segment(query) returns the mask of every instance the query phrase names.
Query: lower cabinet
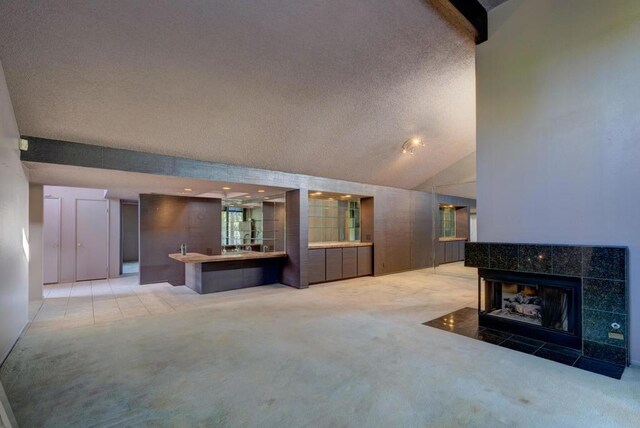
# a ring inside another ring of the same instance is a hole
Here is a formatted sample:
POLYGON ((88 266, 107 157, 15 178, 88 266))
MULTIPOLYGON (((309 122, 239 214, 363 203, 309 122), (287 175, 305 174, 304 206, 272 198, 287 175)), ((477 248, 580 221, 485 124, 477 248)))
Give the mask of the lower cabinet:
POLYGON ((331 281, 335 280, 342 279, 342 256, 343 248, 330 248, 326 250, 326 281, 331 281))
POLYGON ((328 248, 324 249, 309 249, 308 254, 308 276, 310 284, 337 280, 369 275, 373 274, 372 246, 364 246, 362 247, 328 248))
POLYGON ((438 265, 448 263, 460 261, 464 261, 464 248, 465 240, 454 240, 450 241, 439 241, 436 246, 436 262, 438 265))
POLYGON ((308 273, 309 283, 318 283, 326 281, 326 277, 325 266, 326 264, 325 249, 310 249, 308 252, 308 273))

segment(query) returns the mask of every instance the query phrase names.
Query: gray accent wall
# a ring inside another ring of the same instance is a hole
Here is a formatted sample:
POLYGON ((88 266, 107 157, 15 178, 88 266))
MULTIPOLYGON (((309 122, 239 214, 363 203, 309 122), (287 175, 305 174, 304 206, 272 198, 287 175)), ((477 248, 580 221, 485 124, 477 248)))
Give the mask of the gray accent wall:
POLYGON ((640 80, 638 76, 640 68, 640 3, 636 0, 619 0, 605 4, 599 0, 510 0, 489 13, 489 40, 477 48, 477 140, 478 240, 488 242, 524 242, 528 243, 609 246, 625 246, 629 248, 630 344, 632 364, 640 364, 640 226, 638 186, 640 182, 640 115, 640 80))
POLYGON ((188 252, 196 252, 204 254, 221 254, 221 199, 213 199, 142 194, 139 199, 140 255, 140 283, 145 284, 161 282, 168 282, 173 285, 183 285, 185 281, 185 264, 167 257, 172 253, 177 253, 181 244, 186 243, 188 247, 188 252))
POLYGON ((28 250, 25 246, 29 231, 29 214, 28 207, 29 185, 20 158, 18 147, 19 134, 2 67, 0 62, 0 219, 0 291, 0 362, 3 362, 28 321, 28 302, 29 292, 28 279, 29 259, 28 250))
MULTIPOLYGON (((291 192, 308 192, 308 188, 317 191, 346 193, 366 196, 362 200, 362 241, 374 241, 374 275, 381 275, 428 267, 432 266, 432 251, 433 241, 432 230, 434 197, 431 193, 296 174, 157 155, 33 137, 24 137, 30 140, 30 150, 22 153, 22 159, 26 161, 65 164, 185 177, 299 189, 291 192)), ((286 263, 283 281, 294 286, 306 287, 306 254, 295 230, 307 232, 308 194, 297 196, 290 192, 286 202, 295 201, 294 205, 286 207, 287 229, 287 252, 292 251, 293 257, 286 263), (299 262, 299 268, 290 270, 299 262)), ((436 195, 436 204, 440 202, 458 205, 476 205, 474 200, 436 195)), ((309 239, 305 236, 305 246, 309 239)))

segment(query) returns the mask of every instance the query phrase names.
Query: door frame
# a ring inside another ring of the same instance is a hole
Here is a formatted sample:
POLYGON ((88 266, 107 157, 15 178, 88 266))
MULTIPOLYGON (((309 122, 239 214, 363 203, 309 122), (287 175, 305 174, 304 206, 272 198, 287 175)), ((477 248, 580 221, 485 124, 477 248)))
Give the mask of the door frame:
POLYGON ((123 205, 136 205, 138 213, 137 217, 138 223, 138 264, 140 260, 139 234, 140 215, 139 206, 139 201, 135 200, 126 200, 120 199, 120 229, 119 234, 120 238, 119 259, 119 275, 123 276, 124 252, 124 220, 124 210, 122 209, 123 205))
MULTIPOLYGON (((78 246, 78 201, 91 201, 104 202, 106 205, 106 235, 107 233, 106 246, 107 246, 106 251, 107 256, 106 261, 106 270, 104 279, 109 279, 109 266, 110 262, 109 257, 110 237, 109 226, 110 228, 109 215, 110 208, 109 205, 109 201, 106 199, 104 199, 77 198, 79 199, 75 199, 75 207, 74 217, 75 221, 74 228, 75 239, 74 246, 74 278, 76 283, 78 280, 77 252, 78 246)), ((83 281, 90 281, 88 280, 80 280, 83 281)))
MULTIPOLYGON (((43 284, 56 284, 60 282, 61 264, 61 250, 62 228, 62 201, 61 197, 49 196, 45 195, 43 199, 43 204, 46 199, 58 200, 58 235, 57 240, 58 244, 56 249, 57 255, 57 277, 55 282, 45 283, 43 279, 43 284)), ((44 226, 44 206, 43 208, 43 228, 44 226)), ((43 270, 43 277, 44 279, 44 268, 43 270)))

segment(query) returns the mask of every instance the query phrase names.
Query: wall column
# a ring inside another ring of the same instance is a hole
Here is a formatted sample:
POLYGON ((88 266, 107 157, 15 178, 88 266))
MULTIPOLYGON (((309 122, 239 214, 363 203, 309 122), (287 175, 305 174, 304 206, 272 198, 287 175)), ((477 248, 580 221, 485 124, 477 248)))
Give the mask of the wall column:
POLYGON ((308 275, 308 189, 299 189, 286 192, 286 250, 288 257, 283 268, 281 280, 283 284, 298 288, 309 288, 308 275))
POLYGON ((29 230, 28 234, 29 246, 29 301, 37 301, 42 300, 43 296, 43 221, 44 201, 43 186, 38 184, 29 184, 29 230))

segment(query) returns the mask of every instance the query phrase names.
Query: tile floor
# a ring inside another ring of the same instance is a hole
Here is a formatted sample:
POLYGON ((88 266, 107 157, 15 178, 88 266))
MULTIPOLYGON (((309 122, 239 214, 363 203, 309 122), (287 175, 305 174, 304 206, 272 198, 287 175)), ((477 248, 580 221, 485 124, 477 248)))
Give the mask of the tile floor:
POLYGON ((199 295, 185 285, 176 287, 166 283, 139 285, 137 276, 125 276, 115 279, 44 285, 44 301, 32 303, 30 308, 31 322, 25 334, 32 334, 106 323, 120 320, 205 307, 215 300, 215 294, 199 295))

